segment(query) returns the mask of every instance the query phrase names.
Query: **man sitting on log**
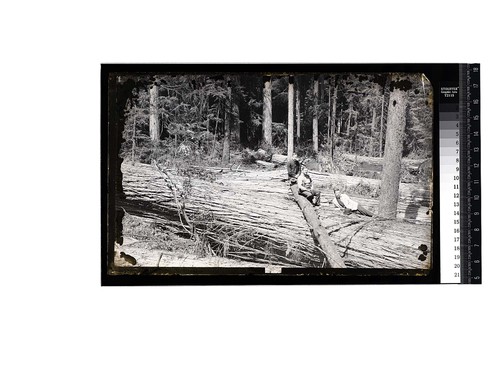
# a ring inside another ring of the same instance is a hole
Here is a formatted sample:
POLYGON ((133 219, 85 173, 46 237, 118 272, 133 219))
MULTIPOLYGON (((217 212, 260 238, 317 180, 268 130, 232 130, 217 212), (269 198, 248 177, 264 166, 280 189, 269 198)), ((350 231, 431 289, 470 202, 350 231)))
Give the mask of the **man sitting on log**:
POLYGON ((309 176, 309 172, 307 168, 303 167, 297 179, 297 182, 299 190, 299 194, 307 198, 313 205, 318 206, 320 205, 320 192, 314 188, 314 186, 311 177, 309 176))
POLYGON ((352 213, 352 212, 356 212, 362 215, 372 217, 374 214, 353 200, 346 194, 340 194, 340 191, 338 189, 334 189, 335 196, 332 202, 336 207, 344 209, 344 214, 348 215, 352 213))

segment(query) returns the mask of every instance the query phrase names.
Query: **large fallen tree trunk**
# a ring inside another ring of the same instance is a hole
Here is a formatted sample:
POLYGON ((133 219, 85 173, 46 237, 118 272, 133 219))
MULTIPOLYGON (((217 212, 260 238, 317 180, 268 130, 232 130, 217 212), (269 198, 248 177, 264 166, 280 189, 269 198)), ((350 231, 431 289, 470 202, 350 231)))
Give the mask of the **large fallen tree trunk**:
POLYGON ((298 186, 295 184, 291 186, 291 190, 297 203, 300 207, 306 220, 310 226, 313 233, 316 239, 320 245, 326 256, 330 267, 333 268, 345 268, 344 262, 339 254, 339 248, 332 243, 327 231, 323 227, 311 203, 304 197, 299 194, 298 186))
MULTIPOLYGON (((132 214, 152 218, 157 217, 163 225, 170 220, 179 234, 190 235, 193 228, 180 224, 186 214, 197 234, 210 248, 210 252, 238 259, 291 267, 321 267, 325 261, 325 257, 320 248, 314 244, 314 240, 300 210, 289 197, 288 186, 275 180, 264 181, 259 179, 246 178, 247 172, 216 174, 214 183, 210 178, 199 179, 192 177, 167 172, 169 181, 161 173, 149 165, 123 163, 121 168, 123 175, 122 183, 125 197, 116 204, 132 214), (173 191, 177 194, 177 203, 173 191)), ((275 172, 254 171, 255 176, 275 172)))
MULTIPOLYGON (((180 171, 167 172, 178 194, 178 201, 183 200, 183 208, 177 203, 164 176, 150 165, 124 163, 121 168, 123 175, 122 182, 124 195, 117 202, 117 207, 122 207, 131 214, 157 219, 161 224, 189 237, 192 230, 184 221, 180 209, 184 210, 200 241, 206 244, 211 253, 229 258, 287 267, 325 267, 329 254, 317 244, 300 208, 295 202, 288 183, 286 168, 238 172, 216 173, 210 178, 200 172, 198 176, 180 171)), ((347 268, 430 269, 431 257, 422 258, 421 245, 431 248, 431 233, 430 224, 410 224, 400 220, 388 221, 364 217, 355 214, 347 215, 328 203, 331 192, 325 188, 322 192, 322 205, 314 210, 341 257, 347 268)), ((325 184, 335 180, 337 175, 327 176, 312 176, 315 182, 321 177, 325 184)), ((367 199, 365 205, 376 204, 376 199, 367 199)))

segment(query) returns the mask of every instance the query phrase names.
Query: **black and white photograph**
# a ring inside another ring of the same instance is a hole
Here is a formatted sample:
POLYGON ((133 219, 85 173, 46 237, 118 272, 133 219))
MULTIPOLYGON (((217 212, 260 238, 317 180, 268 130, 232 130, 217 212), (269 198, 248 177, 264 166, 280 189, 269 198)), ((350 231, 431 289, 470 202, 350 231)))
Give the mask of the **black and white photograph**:
POLYGON ((234 2, 226 0, 65 2, 64 1, 3 1, 0 12, 2 37, 2 207, 2 289, 0 374, 193 374, 242 375, 276 374, 297 375, 330 373, 399 375, 428 374, 472 375, 494 373, 499 363, 495 338, 500 337, 499 279, 498 196, 499 87, 498 14, 493 2, 383 1, 234 2))
POLYGON ((396 274, 427 275, 433 264, 432 222, 433 218, 433 87, 425 73, 383 72, 243 71, 181 72, 177 66, 175 72, 110 72, 108 89, 110 134, 116 135, 117 152, 115 218, 114 246, 108 253, 108 273, 115 275, 135 273, 143 267, 156 274, 202 272, 223 274, 233 269, 264 269, 265 273, 310 269, 346 269, 363 271, 371 269, 392 270, 396 274))

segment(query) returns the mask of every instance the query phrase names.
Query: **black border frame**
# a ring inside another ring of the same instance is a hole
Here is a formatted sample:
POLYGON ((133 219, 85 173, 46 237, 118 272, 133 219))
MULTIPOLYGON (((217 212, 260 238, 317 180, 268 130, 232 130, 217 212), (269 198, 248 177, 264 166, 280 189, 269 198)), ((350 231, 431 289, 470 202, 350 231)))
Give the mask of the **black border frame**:
POLYGON ((439 159, 439 91, 440 81, 459 81, 459 64, 101 64, 101 286, 177 285, 285 285, 328 284, 440 284, 440 264, 439 159), (113 74, 126 72, 133 73, 198 73, 260 73, 283 74, 294 72, 299 73, 382 73, 392 72, 424 73, 430 81, 434 91, 433 112, 433 166, 434 170, 433 191, 433 216, 432 231, 433 235, 432 266, 426 275, 417 275, 421 270, 350 269, 342 271, 340 276, 338 270, 326 269, 307 269, 308 275, 288 273, 275 274, 255 273, 257 269, 252 269, 253 273, 242 274, 246 269, 233 269, 234 274, 190 274, 154 275, 155 268, 137 268, 137 274, 117 275, 109 275, 108 253, 113 251, 115 238, 111 234, 115 233, 116 227, 115 194, 120 194, 116 184, 121 183, 120 162, 118 155, 121 136, 117 131, 113 132, 113 123, 116 119, 108 118, 109 109, 115 104, 109 100, 109 94, 114 88, 109 79, 113 74))

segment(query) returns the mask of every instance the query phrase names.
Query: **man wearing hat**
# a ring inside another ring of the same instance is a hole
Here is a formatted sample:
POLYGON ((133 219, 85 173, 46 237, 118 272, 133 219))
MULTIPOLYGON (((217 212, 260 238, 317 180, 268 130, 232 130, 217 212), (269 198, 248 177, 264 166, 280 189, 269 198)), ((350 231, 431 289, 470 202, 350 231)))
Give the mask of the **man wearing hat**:
POLYGON ((301 170, 299 175, 297 179, 297 183, 299 190, 299 194, 307 198, 313 205, 318 206, 320 205, 320 192, 314 188, 314 186, 308 170, 305 166, 301 170))

